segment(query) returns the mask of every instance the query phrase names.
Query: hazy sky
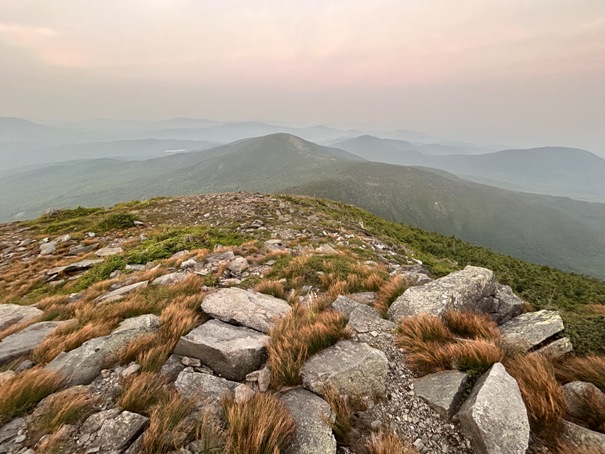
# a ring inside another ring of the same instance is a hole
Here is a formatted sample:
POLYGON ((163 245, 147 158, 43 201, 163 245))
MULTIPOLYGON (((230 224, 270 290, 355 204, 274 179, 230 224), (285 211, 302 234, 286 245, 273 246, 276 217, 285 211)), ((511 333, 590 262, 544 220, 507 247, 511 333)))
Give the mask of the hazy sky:
POLYGON ((547 144, 576 145, 605 154, 605 0, 375 0, 371 1, 317 0, 213 0, 0 0, 0 116, 19 116, 43 122, 99 118, 159 119, 181 116, 227 120, 261 120, 300 125, 320 124, 411 129, 461 140, 528 145, 547 144))

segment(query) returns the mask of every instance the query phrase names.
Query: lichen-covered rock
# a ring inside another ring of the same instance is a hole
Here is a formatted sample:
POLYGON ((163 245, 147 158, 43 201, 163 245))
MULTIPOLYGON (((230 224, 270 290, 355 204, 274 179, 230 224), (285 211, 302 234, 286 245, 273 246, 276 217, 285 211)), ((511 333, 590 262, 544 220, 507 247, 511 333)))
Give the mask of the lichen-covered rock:
POLYGON ((59 326, 66 322, 56 321, 46 321, 32 324, 24 329, 6 337, 0 343, 0 364, 4 363, 18 357, 28 355, 44 340, 46 336, 53 332, 59 326))
POLYGON ((377 399, 385 396, 385 382, 388 372, 388 362, 384 353, 365 344, 346 340, 342 340, 330 347, 314 355, 308 359, 301 371, 303 383, 306 388, 320 395, 328 388, 333 387, 343 394, 361 399, 366 398, 377 399))
POLYGON ((142 334, 154 331, 159 328, 159 317, 151 314, 147 314, 124 320, 111 334, 84 342, 81 346, 68 352, 62 352, 46 366, 47 369, 57 371, 63 375, 66 379, 65 383, 69 386, 91 383, 99 374, 105 360, 142 334))
POLYGON ((535 351, 551 359, 558 359, 574 351, 574 348, 571 341, 569 337, 564 337, 551 342, 535 351))
POLYGON ((33 320, 37 317, 42 315, 43 311, 37 308, 29 306, 25 306, 14 304, 0 304, 0 331, 2 331, 10 326, 19 322, 25 322, 33 320))
POLYGON ((521 314, 525 303, 519 297, 515 295, 510 287, 505 285, 498 285, 495 294, 477 301, 476 306, 477 310, 487 314, 498 324, 504 323, 521 314))
POLYGON ((184 280, 189 276, 187 273, 173 272, 174 273, 169 273, 158 277, 152 281, 151 285, 163 285, 168 286, 173 285, 180 282, 184 280))
POLYGON ((503 343, 517 350, 523 351, 527 351, 539 345, 546 340, 564 330, 564 326, 563 321, 558 311, 540 310, 542 311, 533 312, 522 314, 500 326, 501 335, 503 343))
POLYGON ((124 286, 116 289, 112 291, 99 296, 94 301, 98 303, 107 303, 111 302, 116 301, 124 297, 129 293, 133 292, 133 291, 147 287, 148 281, 139 282, 124 286))
POLYGON ((238 288, 224 288, 215 293, 206 296, 201 306, 204 312, 223 322, 241 325, 267 334, 271 328, 278 319, 288 314, 291 310, 290 305, 285 301, 272 296, 238 288))
POLYGON ((437 413, 446 418, 451 418, 458 408, 462 400, 468 378, 468 374, 454 370, 449 370, 435 373, 424 376, 414 381, 414 393, 424 399, 437 413))
POLYGON ((424 313, 440 316, 447 310, 475 310, 476 303, 484 298, 494 294, 496 290, 496 280, 493 271, 485 268, 467 266, 465 269, 455 272, 436 280, 423 285, 408 288, 390 307, 388 313, 389 318, 396 322, 400 322, 403 318, 424 313))
POLYGON ((240 385, 239 383, 211 375, 188 370, 184 370, 178 376, 174 384, 178 392, 185 397, 196 399, 197 406, 210 415, 215 417, 222 418, 224 410, 223 411, 222 399, 233 399, 235 388, 240 385))
POLYGON ((573 381, 562 386, 563 393, 567 406, 567 411, 569 415, 580 420, 584 420, 591 415, 593 405, 605 408, 605 395, 601 390, 591 383, 579 381, 573 381))
POLYGON ((123 411, 114 418, 106 419, 102 424, 97 437, 91 445, 92 448, 99 448, 96 452, 103 454, 108 454, 121 453, 131 445, 144 430, 149 422, 149 418, 133 412, 123 411))
POLYGON ((383 319, 378 311, 372 307, 365 305, 361 305, 352 311, 349 317, 348 327, 359 333, 364 333, 372 331, 389 331, 396 328, 396 324, 388 320, 383 319))
POLYGON ((353 310, 363 305, 351 298, 345 296, 339 295, 335 301, 328 307, 332 310, 342 314, 348 320, 353 310))
POLYGON ((334 422, 335 416, 329 404, 320 397, 304 389, 297 388, 285 392, 280 397, 286 408, 292 416, 296 424, 296 429, 293 440, 285 452, 287 454, 308 454, 312 453, 331 454, 336 453, 337 444, 328 421, 334 422))
POLYGON ((563 440, 570 444, 581 452, 580 449, 590 452, 601 453, 605 453, 605 434, 599 432, 593 431, 567 421, 563 421, 563 440))
POLYGON ((269 341, 269 337, 257 331, 248 328, 235 326, 216 320, 210 320, 181 338, 176 347, 174 353, 178 355, 188 356, 199 359, 206 365, 210 367, 217 373, 226 378, 239 381, 243 380, 247 374, 260 368, 266 358, 266 345, 269 341))
POLYGON ((508 374, 502 364, 497 363, 477 381, 470 395, 463 404, 457 416, 460 421, 462 430, 471 441, 475 452, 479 454, 524 454, 528 447, 530 430, 527 412, 516 380, 508 374))

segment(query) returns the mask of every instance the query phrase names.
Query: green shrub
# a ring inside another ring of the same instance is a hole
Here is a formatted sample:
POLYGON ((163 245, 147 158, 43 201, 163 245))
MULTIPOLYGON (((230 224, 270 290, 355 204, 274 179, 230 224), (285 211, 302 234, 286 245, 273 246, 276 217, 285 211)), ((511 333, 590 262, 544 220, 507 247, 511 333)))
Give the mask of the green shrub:
POLYGON ((97 230, 104 232, 114 230, 118 230, 125 229, 135 226, 134 222, 137 220, 136 217, 129 213, 114 213, 104 218, 97 226, 97 230))

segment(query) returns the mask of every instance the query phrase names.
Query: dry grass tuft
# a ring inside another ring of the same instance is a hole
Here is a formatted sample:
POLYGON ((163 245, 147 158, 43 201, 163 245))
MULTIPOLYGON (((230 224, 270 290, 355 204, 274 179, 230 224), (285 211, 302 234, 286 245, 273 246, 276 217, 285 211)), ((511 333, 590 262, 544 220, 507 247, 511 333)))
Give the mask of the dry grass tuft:
POLYGON ((118 401, 119 406, 125 410, 149 416, 153 406, 163 400, 167 400, 168 396, 167 392, 164 388, 167 381, 157 374, 150 372, 143 372, 128 378, 124 383, 122 392, 118 401))
POLYGON ((296 385, 300 383, 300 370, 308 356, 332 345, 342 338, 348 337, 350 333, 346 328, 346 319, 340 314, 330 311, 318 312, 312 309, 299 305, 295 305, 290 314, 278 322, 269 334, 272 340, 267 348, 272 375, 272 382, 274 386, 287 385, 296 385))
POLYGON ((579 400, 577 404, 582 410, 583 415, 582 419, 570 417, 568 419, 575 423, 595 431, 605 433, 605 405, 597 395, 598 391, 593 388, 584 393, 581 393, 575 397, 579 400))
POLYGON ((39 368, 33 368, 18 374, 8 381, 3 383, 0 393, 0 427, 14 417, 27 413, 37 405, 41 400, 59 389, 62 381, 62 377, 58 373, 39 368))
POLYGON ((583 381, 592 383, 605 393, 605 356, 590 355, 583 357, 573 356, 567 358, 556 364, 556 374, 559 381, 563 383, 567 383, 573 381, 583 381))
POLYGON ((387 282, 382 284, 378 291, 377 300, 374 307, 385 317, 390 306, 409 286, 409 282, 401 275, 396 275, 387 282))
POLYGON ((368 454, 418 454, 418 452, 413 445, 408 442, 401 440, 397 435, 390 431, 381 431, 380 433, 372 435, 366 446, 368 454))
POLYGON ((229 401, 225 402, 225 412, 227 423, 227 446, 226 452, 230 454, 276 454, 284 451, 295 432, 295 422, 283 404, 276 396, 266 393, 256 395, 245 404, 239 405, 229 401))
POLYGON ((605 316, 605 305, 601 304, 589 304, 585 306, 586 309, 596 314, 605 316))
POLYGON ((518 384, 527 409, 531 428, 537 434, 548 441, 555 441, 560 436, 562 429, 562 422, 566 412, 566 403, 556 378, 554 368, 548 359, 538 354, 530 354, 528 355, 517 355, 507 358, 504 363, 507 371, 514 377, 518 384))
POLYGON ((481 313, 453 311, 446 311, 442 318, 447 328, 454 336, 469 339, 475 339, 480 338, 490 340, 494 340, 500 338, 500 332, 496 324, 489 315, 481 313))
POLYGON ((273 280, 261 281, 255 288, 255 291, 265 294, 286 300, 286 294, 285 289, 282 282, 273 280))
POLYGON ((437 344, 447 343, 453 341, 452 335, 440 318, 427 314, 421 314, 417 316, 404 319, 400 324, 398 328, 398 333, 395 341, 397 346, 403 348, 409 352, 415 352, 430 349, 437 344))
POLYGON ((352 429, 353 411, 347 396, 341 395, 337 389, 331 387, 324 390, 322 394, 325 401, 329 404, 333 411, 335 416, 335 422, 326 421, 331 427, 338 443, 347 446, 350 444, 350 434, 352 429))

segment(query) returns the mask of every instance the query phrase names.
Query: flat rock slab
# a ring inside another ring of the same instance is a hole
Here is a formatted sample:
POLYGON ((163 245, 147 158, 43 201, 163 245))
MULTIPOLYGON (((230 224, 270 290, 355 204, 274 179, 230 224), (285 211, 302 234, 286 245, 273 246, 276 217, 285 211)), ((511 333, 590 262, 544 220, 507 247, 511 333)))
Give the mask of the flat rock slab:
POLYGON ((489 371, 479 378, 470 395, 463 404, 458 414, 462 431, 471 441, 474 451, 479 454, 524 454, 528 448, 530 428, 526 409, 516 380, 508 374, 501 363, 496 363, 489 371))
POLYGON ((200 359, 202 363, 210 367, 218 374, 230 380, 242 381, 247 374, 260 368, 265 360, 267 353, 266 346, 270 339, 268 336, 248 328, 235 326, 216 320, 210 320, 181 338, 176 347, 174 353, 178 355, 187 356, 200 359))
POLYGON ((388 332, 396 328, 396 324, 388 320, 383 319, 378 311, 372 307, 364 305, 360 305, 359 307, 352 311, 349 317, 349 321, 348 326, 352 329, 359 333, 364 333, 372 331, 379 331, 388 332))
POLYGON ((352 397, 377 399, 385 396, 385 382, 388 371, 388 361, 384 353, 365 344, 347 340, 342 340, 332 346, 314 355, 308 359, 301 371, 303 384, 306 388, 320 395, 329 387, 333 387, 341 393, 352 397))
POLYGON ((445 418, 450 419, 457 410, 462 401, 468 377, 466 373, 454 370, 451 370, 429 374, 414 381, 414 393, 423 399, 438 413, 445 418))
POLYGON ((468 266, 462 270, 455 272, 434 281, 422 285, 408 288, 390 307, 388 313, 389 318, 396 322, 400 321, 404 318, 424 313, 440 316, 447 310, 474 310, 478 301, 495 293, 497 285, 493 271, 485 268, 468 266))
POLYGON ((100 257, 104 257, 117 255, 123 253, 123 249, 119 246, 110 246, 102 248, 95 252, 95 256, 96 255, 100 257))
POLYGON ((569 337, 563 337, 552 342, 536 350, 536 353, 539 353, 552 359, 558 359, 574 351, 574 347, 569 337))
POLYGON ((159 328, 159 317, 149 314, 124 320, 111 334, 84 342, 81 346, 68 352, 62 352, 45 367, 50 370, 55 370, 64 375, 66 386, 72 386, 91 383, 99 374, 105 360, 142 334, 155 331, 159 328))
POLYGON ((502 341, 506 344, 522 351, 527 351, 537 346, 546 340, 564 330, 564 326, 563 321, 558 311, 540 310, 542 311, 533 312, 522 314, 506 323, 500 326, 502 341))
POLYGON ((296 423, 296 429, 293 440, 284 454, 306 454, 313 453, 332 454, 336 453, 337 444, 328 421, 335 422, 335 416, 329 404, 320 397, 304 389, 298 388, 287 391, 280 396, 280 398, 296 423))
POLYGON ((43 314, 43 311, 37 308, 29 306, 25 306, 14 304, 0 304, 0 332, 12 325, 17 323, 30 321, 43 314))
POLYGON ((149 281, 143 281, 124 286, 95 298, 94 302, 101 303, 107 303, 111 302, 116 301, 124 297, 129 293, 133 292, 133 291, 147 287, 149 281))
POLYGON ((178 376, 174 384, 177 390, 182 396, 196 400, 198 406, 215 417, 222 418, 224 413, 222 402, 224 398, 233 400, 235 388, 240 385, 240 383, 211 375, 207 374, 184 370, 178 376))
POLYGON ((162 285, 169 286, 181 282, 186 279, 191 274, 184 273, 174 272, 160 276, 152 281, 152 285, 162 285))
POLYGON ((224 288, 215 293, 206 296, 201 306, 204 312, 211 316, 224 322, 241 325, 267 334, 277 320, 291 312, 291 306, 285 301, 272 296, 237 288, 224 288))
POLYGON ((66 322, 58 321, 46 321, 32 324, 26 328, 4 338, 0 343, 0 364, 22 356, 28 355, 44 340, 46 336, 53 332, 57 327, 66 322))
POLYGON ((351 298, 345 296, 339 295, 335 301, 328 307, 335 312, 341 313, 348 320, 353 311, 358 308, 362 306, 362 304, 355 300, 351 298))
POLYGON ((149 418, 133 412, 124 411, 114 418, 105 420, 102 424, 97 437, 90 447, 95 448, 101 448, 97 452, 103 454, 108 454, 121 453, 129 447, 145 429, 149 422, 149 418))
POLYGON ((45 273, 48 275, 52 275, 64 273, 72 273, 85 270, 90 268, 96 264, 103 262, 103 259, 88 259, 86 260, 79 261, 68 265, 56 267, 50 269, 45 273))
POLYGON ((599 432, 593 431, 567 421, 563 421, 563 440, 567 442, 578 449, 578 452, 583 452, 584 450, 596 453, 605 453, 605 434, 599 432))

